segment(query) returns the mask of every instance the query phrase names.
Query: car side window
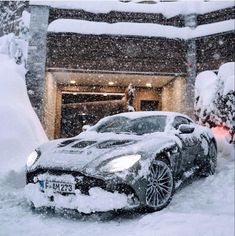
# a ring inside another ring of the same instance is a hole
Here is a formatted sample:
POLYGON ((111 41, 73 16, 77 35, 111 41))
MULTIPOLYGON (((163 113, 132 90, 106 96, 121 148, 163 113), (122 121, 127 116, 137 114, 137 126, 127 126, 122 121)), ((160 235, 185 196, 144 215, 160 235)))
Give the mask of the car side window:
POLYGON ((178 116, 176 117, 175 118, 173 123, 173 127, 176 129, 178 129, 181 124, 188 124, 193 123, 188 119, 184 117, 178 116))

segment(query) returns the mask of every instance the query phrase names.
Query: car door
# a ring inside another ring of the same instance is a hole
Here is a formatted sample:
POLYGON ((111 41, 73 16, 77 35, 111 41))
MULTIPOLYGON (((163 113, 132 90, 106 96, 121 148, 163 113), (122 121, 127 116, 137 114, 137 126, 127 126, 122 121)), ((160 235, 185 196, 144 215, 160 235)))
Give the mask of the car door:
MULTIPOLYGON (((181 152, 182 152, 180 163, 180 167, 178 164, 178 168, 180 168, 184 171, 189 169, 193 167, 195 163, 194 159, 195 160, 196 159, 200 144, 200 138, 199 138, 195 135, 195 131, 191 132, 193 133, 180 133, 180 131, 177 135, 180 139, 182 142, 182 148, 181 152)), ((184 124, 189 125, 193 125, 193 122, 190 120, 184 117, 180 116, 176 116, 173 122, 173 128, 177 130, 179 129, 180 125, 184 124)))

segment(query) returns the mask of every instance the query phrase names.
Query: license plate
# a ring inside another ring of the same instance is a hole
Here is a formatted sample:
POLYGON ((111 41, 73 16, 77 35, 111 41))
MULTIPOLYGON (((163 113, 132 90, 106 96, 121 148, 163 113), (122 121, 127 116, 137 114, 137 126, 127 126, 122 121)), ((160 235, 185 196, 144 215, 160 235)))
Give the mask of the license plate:
POLYGON ((45 190, 50 189, 51 189, 55 192, 64 193, 74 193, 75 191, 75 185, 70 183, 57 182, 53 181, 45 181, 44 184, 44 188, 45 190))

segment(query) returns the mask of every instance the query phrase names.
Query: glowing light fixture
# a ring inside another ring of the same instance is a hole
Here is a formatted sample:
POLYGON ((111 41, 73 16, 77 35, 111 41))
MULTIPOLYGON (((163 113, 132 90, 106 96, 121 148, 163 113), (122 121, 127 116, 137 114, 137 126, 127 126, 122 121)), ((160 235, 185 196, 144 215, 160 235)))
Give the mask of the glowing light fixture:
POLYGON ((114 82, 110 81, 108 84, 111 86, 114 85, 114 82))
POLYGON ((147 88, 148 87, 152 87, 152 84, 150 83, 146 83, 147 88))
POLYGON ((71 84, 75 84, 77 82, 75 80, 71 80, 70 83, 71 84))
POLYGON ((108 96, 108 94, 106 93, 104 93, 103 96, 108 96))
POLYGON ((38 159, 40 155, 38 151, 37 152, 36 150, 32 152, 29 156, 27 160, 27 163, 26 164, 29 169, 38 159))
POLYGON ((113 160, 112 160, 105 165, 106 166, 101 167, 101 171, 112 173, 125 170, 128 169, 133 166, 136 162, 140 160, 141 156, 142 155, 136 154, 132 154, 134 155, 128 155, 119 157, 113 160))

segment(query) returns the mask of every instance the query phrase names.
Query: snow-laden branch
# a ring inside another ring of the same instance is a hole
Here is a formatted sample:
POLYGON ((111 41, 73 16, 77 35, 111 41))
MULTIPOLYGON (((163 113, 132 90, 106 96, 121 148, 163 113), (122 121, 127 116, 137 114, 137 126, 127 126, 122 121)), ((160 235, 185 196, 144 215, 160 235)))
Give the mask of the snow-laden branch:
POLYGON ((231 62, 223 64, 220 68, 217 75, 211 71, 206 71, 199 73, 196 78, 195 87, 195 106, 196 116, 199 122, 199 123, 208 125, 209 127, 221 126, 225 127, 230 130, 231 134, 234 135, 235 131, 235 80, 234 76, 235 66, 235 62, 231 62))

